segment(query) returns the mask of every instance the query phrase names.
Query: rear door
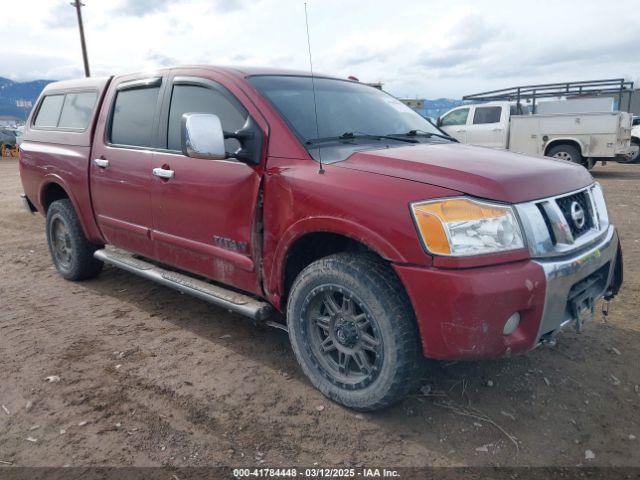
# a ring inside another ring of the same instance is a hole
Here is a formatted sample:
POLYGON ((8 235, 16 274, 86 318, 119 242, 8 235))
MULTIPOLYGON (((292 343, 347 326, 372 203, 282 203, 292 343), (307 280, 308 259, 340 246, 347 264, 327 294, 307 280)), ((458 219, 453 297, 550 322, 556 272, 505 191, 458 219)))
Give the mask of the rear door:
POLYGON ((157 140, 157 120, 160 109, 164 78, 160 76, 137 76, 116 80, 107 95, 96 131, 90 170, 92 201, 97 222, 108 243, 118 247, 150 257, 154 257, 154 247, 151 240, 152 216, 151 204, 152 156, 157 140))
POLYGON ((506 148, 507 130, 505 126, 508 114, 502 106, 476 106, 474 107, 467 126, 467 143, 474 145, 484 146, 494 148, 506 148))
POLYGON ((455 138, 462 143, 468 143, 467 138, 467 120, 469 115, 470 107, 460 107, 447 112, 441 119, 441 129, 451 136, 455 138))
MULTIPOLYGON (((260 292, 258 271, 254 262, 257 256, 253 234, 263 165, 248 166, 232 157, 222 160, 206 160, 188 157, 181 153, 181 118, 184 113, 210 113, 218 115, 225 131, 234 132, 243 127, 249 115, 248 111, 235 95, 222 83, 227 81, 209 72, 207 78, 195 76, 173 76, 168 84, 161 116, 160 135, 165 150, 154 153, 152 162, 154 169, 173 172, 170 179, 165 176, 152 176, 153 237, 158 258, 163 262, 247 291, 260 292)), ((237 140, 229 139, 225 141, 227 152, 235 152, 240 146, 237 140)))

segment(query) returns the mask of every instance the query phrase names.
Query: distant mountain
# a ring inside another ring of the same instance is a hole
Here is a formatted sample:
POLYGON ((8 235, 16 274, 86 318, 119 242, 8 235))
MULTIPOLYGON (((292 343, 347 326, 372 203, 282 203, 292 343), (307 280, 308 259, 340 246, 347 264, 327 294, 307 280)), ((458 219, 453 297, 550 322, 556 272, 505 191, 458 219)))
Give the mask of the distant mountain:
POLYGON ((25 120, 37 98, 42 90, 47 84, 52 82, 52 80, 38 80, 26 82, 16 82, 6 78, 0 77, 0 117, 10 117, 21 120, 25 120))
POLYGON ((444 98, 440 98, 432 100, 426 99, 424 101, 424 109, 420 112, 425 116, 436 118, 438 117, 447 111, 462 104, 463 100, 444 98))

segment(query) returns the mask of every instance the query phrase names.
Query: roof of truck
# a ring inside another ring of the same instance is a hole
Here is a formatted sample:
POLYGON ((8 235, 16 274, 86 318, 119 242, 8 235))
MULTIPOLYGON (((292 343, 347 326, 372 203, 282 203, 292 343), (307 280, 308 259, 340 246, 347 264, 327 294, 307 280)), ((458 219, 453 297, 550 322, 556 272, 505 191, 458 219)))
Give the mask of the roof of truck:
MULTIPOLYGON (((245 78, 249 76, 262 75, 310 76, 310 72, 301 70, 271 68, 267 67, 233 66, 195 65, 181 65, 179 66, 128 73, 116 76, 120 77, 146 73, 150 75, 166 73, 174 70, 187 69, 208 70, 225 73, 232 76, 245 78)), ((113 77, 92 77, 78 79, 59 81, 48 84, 45 88, 46 92, 69 90, 81 88, 95 88, 100 89, 113 77)), ((325 78, 340 78, 333 75, 328 75, 314 72, 314 76, 325 78)))
POLYGON ((91 77, 89 78, 85 78, 68 80, 53 82, 46 86, 43 91, 48 93, 52 93, 56 91, 65 91, 83 88, 84 89, 89 88, 102 89, 106 83, 110 80, 111 77, 91 77))

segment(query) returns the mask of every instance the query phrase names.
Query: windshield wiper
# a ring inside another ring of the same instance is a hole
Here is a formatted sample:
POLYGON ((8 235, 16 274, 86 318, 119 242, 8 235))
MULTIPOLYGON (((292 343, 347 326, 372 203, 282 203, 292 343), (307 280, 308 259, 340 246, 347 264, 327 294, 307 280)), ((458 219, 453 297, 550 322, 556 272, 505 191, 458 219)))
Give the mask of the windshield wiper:
POLYGON ((419 136, 429 138, 434 136, 452 141, 458 143, 458 140, 448 135, 440 133, 434 132, 429 132, 421 130, 411 130, 407 132, 402 134, 393 134, 393 135, 413 137, 419 136))
POLYGON ((387 135, 383 135, 367 134, 356 132, 346 132, 341 135, 333 137, 327 137, 316 139, 310 139, 305 142, 308 145, 329 141, 336 140, 370 139, 379 140, 385 139, 398 141, 408 143, 419 143, 416 139, 402 138, 397 136, 387 135))

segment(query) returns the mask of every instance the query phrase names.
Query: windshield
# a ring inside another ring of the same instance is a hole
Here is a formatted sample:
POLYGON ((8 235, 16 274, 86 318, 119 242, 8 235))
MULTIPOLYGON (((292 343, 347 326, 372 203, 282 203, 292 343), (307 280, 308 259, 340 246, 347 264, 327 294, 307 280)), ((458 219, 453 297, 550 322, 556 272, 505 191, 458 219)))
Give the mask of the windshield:
POLYGON ((350 81, 314 77, 317 105, 318 131, 316 126, 311 77, 291 76, 254 76, 249 78, 250 83, 273 104, 303 142, 307 142, 319 139, 342 137, 345 133, 356 135, 404 135, 411 131, 429 134, 441 134, 441 132, 428 121, 398 100, 390 95, 370 86, 350 81))

